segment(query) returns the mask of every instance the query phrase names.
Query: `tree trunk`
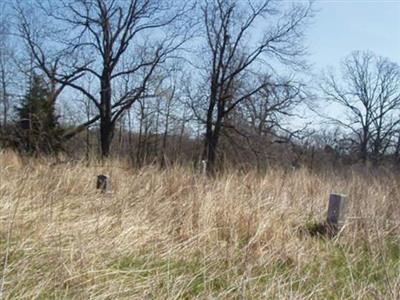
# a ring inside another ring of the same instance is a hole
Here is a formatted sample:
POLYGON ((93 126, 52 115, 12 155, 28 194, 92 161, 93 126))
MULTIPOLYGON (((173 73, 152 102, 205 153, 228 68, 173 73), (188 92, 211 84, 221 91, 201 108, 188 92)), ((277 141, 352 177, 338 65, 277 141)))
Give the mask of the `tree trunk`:
POLYGON ((124 127, 124 120, 123 116, 120 120, 119 125, 118 146, 118 152, 120 156, 123 155, 124 155, 123 150, 123 145, 124 127))
POLYGON ((214 175, 216 170, 217 154, 217 148, 221 129, 224 116, 224 105, 223 101, 220 101, 222 93, 220 90, 219 94, 219 98, 217 98, 217 89, 214 84, 211 89, 211 96, 210 103, 207 114, 206 134, 205 139, 205 145, 203 157, 207 162, 207 175, 214 175), (213 113, 216 103, 218 108, 215 123, 213 113))
MULTIPOLYGON (((87 162, 89 162, 91 149, 90 136, 90 132, 89 125, 86 129, 86 158, 87 162)), ((86 106, 86 113, 87 121, 91 120, 90 119, 90 101, 91 100, 87 99, 86 106)))
POLYGON ((368 154, 367 141, 363 141, 360 146, 360 156, 361 160, 364 164, 367 163, 368 158, 368 154))
POLYGON ((113 127, 111 121, 106 117, 102 118, 101 117, 100 128, 101 151, 102 158, 110 157, 109 156, 110 154, 111 144, 113 136, 113 127))
MULTIPOLYGON (((182 122, 180 130, 178 145, 178 149, 175 154, 175 161, 176 161, 180 160, 178 159, 184 157, 183 152, 183 138, 185 131, 185 114, 183 118, 182 117, 182 122)), ((200 137, 200 135, 197 136, 200 137)))
POLYGON ((400 133, 397 138, 396 146, 395 147, 394 158, 396 163, 399 164, 400 162, 400 133))
POLYGON ((368 143, 369 129, 365 126, 364 125, 363 131, 362 140, 360 144, 360 158, 363 163, 366 164, 368 160, 368 143))
POLYGON ((139 167, 142 165, 142 143, 143 128, 144 116, 144 107, 141 103, 140 110, 140 122, 139 127, 138 142, 136 152, 136 162, 139 167))
POLYGON ((207 124, 207 128, 205 140, 205 146, 203 158, 207 161, 207 174, 212 175, 214 175, 216 171, 217 153, 217 149, 220 135, 220 131, 222 123, 222 118, 218 117, 218 118, 214 127, 214 129, 212 128, 212 124, 207 124))
POLYGON ((132 139, 132 125, 131 116, 131 112, 132 111, 128 110, 128 149, 129 147, 128 152, 132 162, 134 162, 135 159, 134 158, 133 144, 132 139))
POLYGON ((109 72, 106 70, 104 70, 102 75, 101 86, 101 90, 100 94, 101 98, 100 109, 101 109, 100 116, 101 114, 100 123, 100 130, 101 148, 101 152, 102 158, 107 158, 110 154, 111 144, 113 137, 113 133, 114 125, 112 120, 111 103, 111 80, 109 72))
POLYGON ((171 104, 170 101, 168 101, 167 106, 166 116, 164 132, 162 140, 161 160, 161 168, 164 168, 166 164, 166 157, 167 141, 169 125, 170 107, 171 104))
POLYGON ((9 103, 8 105, 8 100, 7 89, 6 80, 5 75, 6 77, 5 71, 3 65, 2 67, 1 74, 2 80, 2 84, 3 110, 3 125, 5 129, 7 126, 8 109, 9 103))
POLYGON ((159 132, 160 114, 160 99, 157 99, 157 104, 156 117, 154 135, 153 133, 154 139, 153 151, 154 153, 154 159, 158 159, 159 157, 159 132))
POLYGON ((151 131, 151 125, 149 120, 148 119, 148 115, 145 119, 144 128, 144 135, 143 146, 142 161, 142 165, 147 164, 148 162, 148 158, 150 157, 151 139, 150 141, 151 131))

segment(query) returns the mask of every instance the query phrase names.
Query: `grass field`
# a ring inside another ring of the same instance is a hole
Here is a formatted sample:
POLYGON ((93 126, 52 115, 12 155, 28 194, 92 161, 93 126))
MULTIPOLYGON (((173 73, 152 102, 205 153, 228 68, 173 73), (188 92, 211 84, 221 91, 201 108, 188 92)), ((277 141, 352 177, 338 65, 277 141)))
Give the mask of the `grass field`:
POLYGON ((378 175, 348 171, 344 174, 314 174, 304 169, 287 172, 278 169, 269 170, 266 174, 227 172, 215 179, 206 178, 188 168, 174 167, 161 171, 155 167, 132 169, 122 162, 113 161, 105 165, 78 163, 52 165, 40 160, 23 161, 13 153, 0 154, 0 273, 2 299, 250 299, 400 299, 400 177, 389 172, 380 171, 378 175), (306 230, 325 218, 327 201, 330 191, 348 194, 347 221, 339 235, 332 239, 309 235, 306 230), (112 193, 101 194, 95 190, 96 174, 109 174, 112 181, 112 193))

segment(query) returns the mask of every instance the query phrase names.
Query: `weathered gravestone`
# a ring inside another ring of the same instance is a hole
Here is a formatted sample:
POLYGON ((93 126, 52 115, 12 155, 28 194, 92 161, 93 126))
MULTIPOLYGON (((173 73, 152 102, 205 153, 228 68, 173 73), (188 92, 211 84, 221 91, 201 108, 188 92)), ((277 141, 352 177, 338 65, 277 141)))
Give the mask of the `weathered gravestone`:
POLYGON ((344 216, 345 203, 346 195, 332 193, 329 197, 328 209, 327 216, 327 224, 329 229, 333 235, 337 234, 344 222, 344 220, 345 214, 344 216))
POLYGON ((96 188, 100 190, 103 194, 104 193, 107 191, 109 183, 109 177, 106 175, 101 175, 103 174, 99 175, 98 174, 97 179, 96 188))

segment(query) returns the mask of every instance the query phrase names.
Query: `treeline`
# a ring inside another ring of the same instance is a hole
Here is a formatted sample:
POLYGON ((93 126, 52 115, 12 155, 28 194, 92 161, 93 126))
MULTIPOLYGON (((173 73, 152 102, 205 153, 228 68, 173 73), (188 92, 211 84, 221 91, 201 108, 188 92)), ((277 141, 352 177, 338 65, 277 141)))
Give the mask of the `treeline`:
POLYGON ((345 58, 338 73, 331 72, 310 79, 305 36, 314 14, 312 3, 303 2, 216 0, 189 1, 125 0, 54 0, 29 2, 9 1, 3 4, 0 23, 1 147, 12 147, 29 155, 55 155, 62 153, 81 158, 124 156, 137 166, 154 163, 164 166, 176 162, 197 164, 202 161, 206 162, 208 172, 212 173, 225 165, 265 168, 277 164, 294 167, 305 165, 311 168, 328 165, 335 166, 359 163, 396 165, 400 159, 400 70, 398 64, 368 51, 355 51, 345 58))

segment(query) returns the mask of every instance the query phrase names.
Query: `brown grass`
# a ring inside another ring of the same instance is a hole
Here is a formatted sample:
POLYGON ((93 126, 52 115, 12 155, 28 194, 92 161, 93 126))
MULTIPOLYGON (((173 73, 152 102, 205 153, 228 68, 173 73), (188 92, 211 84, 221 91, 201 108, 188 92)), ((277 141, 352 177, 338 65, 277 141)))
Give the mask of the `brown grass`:
POLYGON ((1 297, 5 299, 187 299, 342 299, 400 299, 400 204, 399 177, 389 173, 377 176, 347 172, 347 176, 312 174, 305 170, 290 171, 270 170, 266 174, 227 172, 214 180, 205 178, 188 168, 174 167, 163 171, 150 167, 138 170, 128 168, 121 162, 110 162, 104 166, 93 163, 88 167, 83 163, 52 165, 35 161, 24 162, 13 153, 2 153, 0 157, 0 247, 1 297), (347 221, 339 236, 333 239, 308 236, 303 229, 325 219, 327 199, 330 191, 348 194, 347 221), (96 174, 108 173, 113 181, 112 193, 100 194, 95 189, 96 174))

